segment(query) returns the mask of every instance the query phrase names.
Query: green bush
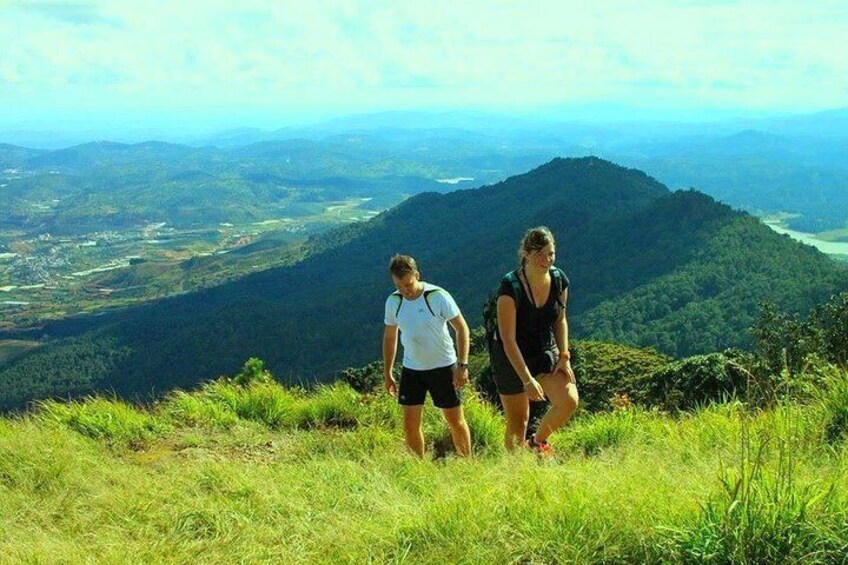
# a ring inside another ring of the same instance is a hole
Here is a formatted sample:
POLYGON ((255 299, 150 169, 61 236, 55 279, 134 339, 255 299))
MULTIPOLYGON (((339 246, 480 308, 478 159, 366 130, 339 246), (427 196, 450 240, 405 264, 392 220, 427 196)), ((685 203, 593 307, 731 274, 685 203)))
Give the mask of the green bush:
POLYGON ((381 361, 375 361, 363 367, 356 368, 352 367, 345 368, 337 373, 337 379, 345 383, 358 392, 364 394, 373 392, 380 389, 384 386, 384 379, 383 372, 385 364, 381 361))
POLYGON ((608 410, 612 408, 611 400, 617 394, 633 397, 638 396, 639 389, 644 378, 669 363, 672 358, 661 354, 650 348, 633 348, 615 344, 591 341, 578 341, 571 346, 572 364, 577 378, 581 408, 591 411, 608 410))
POLYGON ((270 372, 266 370, 264 361, 257 358, 249 358, 245 363, 241 371, 232 378, 234 383, 241 386, 246 386, 255 383, 268 383, 275 382, 270 372))
POLYGON ((747 371, 722 353, 710 353, 712 354, 694 356, 668 364, 647 376, 635 386, 634 397, 637 402, 660 407, 670 411, 678 411, 691 410, 708 403, 725 401, 738 395, 743 397, 747 391, 750 375, 747 371))

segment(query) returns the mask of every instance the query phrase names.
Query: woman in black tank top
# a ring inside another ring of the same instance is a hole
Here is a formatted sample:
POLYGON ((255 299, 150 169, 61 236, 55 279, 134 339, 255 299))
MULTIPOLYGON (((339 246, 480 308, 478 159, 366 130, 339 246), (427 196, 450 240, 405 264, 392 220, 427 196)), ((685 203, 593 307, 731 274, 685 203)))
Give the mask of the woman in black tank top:
POLYGON ((505 447, 510 451, 523 444, 529 416, 529 402, 550 399, 551 406, 542 419, 536 432, 528 441, 529 446, 546 457, 552 453, 547 440, 552 433, 567 422, 577 407, 578 397, 575 379, 568 350, 568 330, 565 312, 568 289, 568 278, 553 265, 555 258, 555 244, 553 236, 548 228, 540 227, 527 231, 519 249, 522 268, 516 272, 518 285, 509 276, 502 280, 497 303, 498 330, 508 362, 493 372, 506 417, 505 447))

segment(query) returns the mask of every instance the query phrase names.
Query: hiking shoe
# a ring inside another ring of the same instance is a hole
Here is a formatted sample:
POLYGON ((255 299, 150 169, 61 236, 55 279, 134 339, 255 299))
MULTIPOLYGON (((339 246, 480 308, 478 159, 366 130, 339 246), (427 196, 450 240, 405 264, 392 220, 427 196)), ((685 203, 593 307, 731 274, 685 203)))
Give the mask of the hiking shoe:
POLYGON ((553 449, 547 441, 537 442, 534 437, 532 437, 525 441, 526 446, 532 450, 541 460, 549 460, 553 458, 553 449))

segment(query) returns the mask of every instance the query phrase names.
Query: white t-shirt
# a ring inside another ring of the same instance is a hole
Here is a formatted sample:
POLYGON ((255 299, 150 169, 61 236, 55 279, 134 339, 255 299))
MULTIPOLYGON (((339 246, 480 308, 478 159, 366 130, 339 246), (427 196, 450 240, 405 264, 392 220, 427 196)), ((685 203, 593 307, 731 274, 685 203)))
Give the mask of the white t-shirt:
POLYGON ((415 370, 428 370, 451 365, 457 361, 455 349, 447 327, 447 321, 459 315, 460 311, 451 295, 440 287, 424 282, 424 291, 420 297, 415 300, 408 300, 396 292, 388 297, 385 306, 385 325, 399 326, 404 353, 402 363, 404 367, 415 370))

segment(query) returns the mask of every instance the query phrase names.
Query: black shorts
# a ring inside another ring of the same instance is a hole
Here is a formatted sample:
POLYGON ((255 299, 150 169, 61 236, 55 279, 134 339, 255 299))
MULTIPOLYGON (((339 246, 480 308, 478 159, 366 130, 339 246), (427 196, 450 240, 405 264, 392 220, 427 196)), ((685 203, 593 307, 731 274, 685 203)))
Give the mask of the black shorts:
MULTIPOLYGON (((493 377, 498 393, 502 395, 511 395, 525 392, 524 384, 514 369, 500 343, 493 343, 490 349, 490 363, 493 377)), ((524 356, 525 363, 533 377, 543 374, 552 372, 556 366, 559 355, 558 348, 554 348, 534 355, 524 356)))
POLYGON ((399 387, 398 400, 401 405, 412 406, 423 405, 428 391, 429 391, 434 404, 437 408, 453 408, 461 405, 461 393, 453 387, 453 371, 456 365, 450 365, 445 367, 421 371, 403 367, 399 387))

